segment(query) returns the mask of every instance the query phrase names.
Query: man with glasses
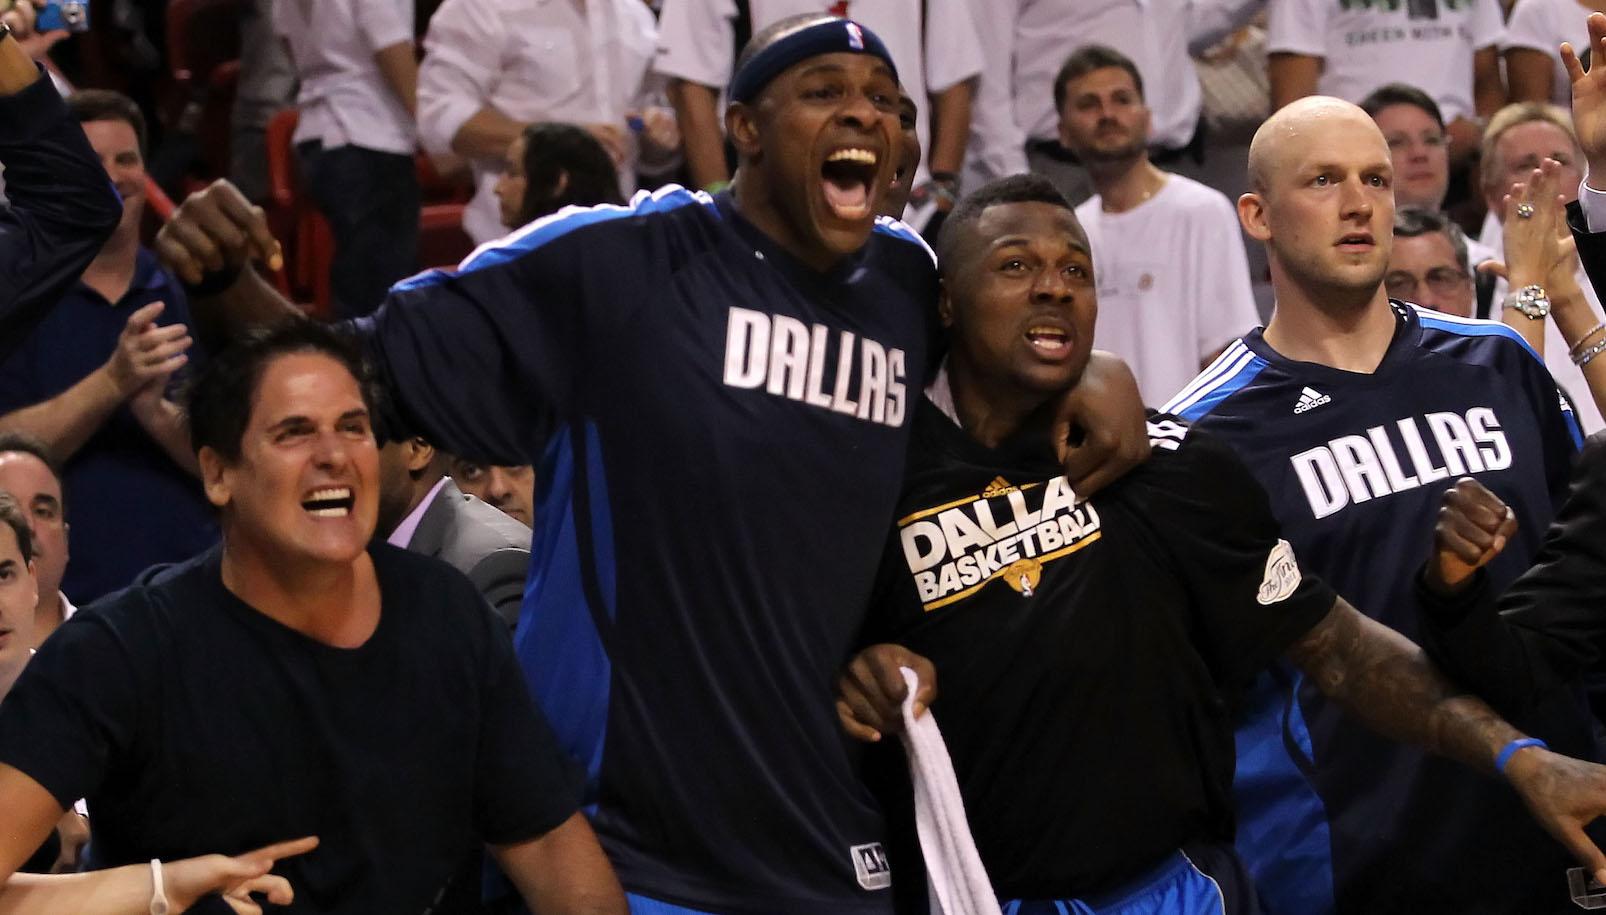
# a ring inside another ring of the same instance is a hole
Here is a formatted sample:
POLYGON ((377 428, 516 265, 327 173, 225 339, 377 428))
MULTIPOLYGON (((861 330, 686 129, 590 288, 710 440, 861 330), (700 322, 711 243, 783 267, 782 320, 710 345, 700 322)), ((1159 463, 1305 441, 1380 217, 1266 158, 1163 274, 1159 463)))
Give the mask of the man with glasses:
POLYGON ((1458 317, 1473 317, 1475 302, 1474 285, 1469 263, 1467 240, 1461 231, 1441 213, 1414 206, 1402 206, 1396 212, 1394 220, 1394 243, 1384 280, 1388 296, 1458 317))

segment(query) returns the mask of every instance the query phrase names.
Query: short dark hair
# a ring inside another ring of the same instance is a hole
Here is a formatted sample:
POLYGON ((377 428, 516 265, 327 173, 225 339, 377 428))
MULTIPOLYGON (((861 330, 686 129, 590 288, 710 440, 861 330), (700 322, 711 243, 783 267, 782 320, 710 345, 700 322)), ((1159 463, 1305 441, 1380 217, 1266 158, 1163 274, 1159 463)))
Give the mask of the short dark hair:
POLYGON ((146 149, 147 136, 145 119, 139 107, 130 97, 114 91, 99 89, 81 89, 66 98, 67 108, 80 124, 95 121, 123 121, 129 124, 135 133, 142 157, 146 149))
POLYGON ((1396 209, 1392 234, 1397 238, 1413 238, 1436 232, 1444 235, 1451 245, 1459 265, 1464 272, 1470 270, 1468 246, 1463 231, 1444 213, 1417 206, 1401 206, 1396 209))
POLYGON ((518 224, 522 225, 571 205, 624 204, 618 173, 610 156, 597 139, 584 129, 574 124, 544 122, 527 125, 522 134, 525 144, 523 161, 526 183, 518 224))
POLYGON ((294 319, 254 331, 215 354, 187 387, 186 399, 191 445, 196 452, 209 447, 228 462, 237 461, 259 384, 268 364, 280 356, 299 353, 325 354, 343 365, 357 381, 364 403, 372 415, 377 412, 378 393, 371 371, 353 341, 347 335, 309 319, 294 319))
POLYGON ((1074 207, 1052 182, 1039 174, 1023 173, 994 180, 963 197, 948 214, 939 232, 937 243, 940 267, 946 270, 963 229, 977 221, 985 210, 999 204, 1038 202, 1061 207, 1074 215, 1074 207))
POLYGON ((1439 107, 1432 97, 1419 88, 1405 83, 1395 82, 1380 86, 1361 101, 1360 106, 1367 114, 1375 119, 1384 108, 1401 104, 1413 106, 1425 112, 1437 123, 1441 130, 1445 128, 1445 122, 1439 107))
POLYGON ((1056 113, 1063 111, 1070 82, 1096 70, 1108 68, 1118 68, 1127 72, 1132 78, 1140 98, 1144 98, 1144 86, 1141 74, 1133 61, 1119 51, 1106 45, 1090 44, 1077 48, 1065 61, 1056 75, 1053 87, 1056 113))
POLYGON ((29 519, 20 502, 11 493, 0 491, 0 522, 11 528, 16 537, 20 554, 24 561, 31 561, 34 557, 31 529, 29 519))
POLYGON ((44 464, 63 491, 61 511, 65 514, 66 507, 65 503, 66 499, 62 469, 47 445, 40 439, 30 434, 15 430, 0 431, 0 455, 7 453, 22 453, 32 455, 44 464))

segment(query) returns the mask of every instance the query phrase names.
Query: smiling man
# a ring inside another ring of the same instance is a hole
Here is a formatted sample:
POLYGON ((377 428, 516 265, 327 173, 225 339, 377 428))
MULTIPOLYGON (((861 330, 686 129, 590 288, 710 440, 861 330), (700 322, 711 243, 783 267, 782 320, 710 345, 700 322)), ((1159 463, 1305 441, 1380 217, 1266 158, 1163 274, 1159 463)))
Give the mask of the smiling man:
POLYGON ((371 381, 347 342, 320 326, 297 322, 248 339, 218 356, 194 387, 187 409, 208 498, 222 514, 223 544, 181 565, 160 568, 57 629, 0 708, 0 802, 10 826, 0 838, 0 875, 41 841, 73 799, 86 796, 95 818, 92 870, 219 851, 235 853, 292 836, 319 835, 318 851, 284 866, 301 913, 419 912, 437 902, 477 843, 486 842, 536 913, 623 913, 623 896, 578 806, 577 776, 528 698, 504 629, 468 580, 447 565, 373 541, 378 499, 378 457, 370 427, 371 381))
MULTIPOLYGON (((1269 494, 1281 529, 1307 566, 1370 615, 1414 641, 1421 627, 1413 580, 1437 516, 1442 482, 1464 474, 1477 477, 1515 508, 1524 530, 1489 574, 1503 583, 1515 577, 1531 557, 1564 489, 1581 434, 1541 360, 1505 325, 1450 317, 1389 298, 1384 283, 1393 244, 1393 165, 1383 134, 1360 107, 1316 96, 1282 108, 1257 131, 1249 157, 1252 191, 1239 199, 1239 217, 1247 232, 1266 245, 1278 306, 1268 325, 1241 338, 1165 407, 1229 443, 1269 494)), ((1237 797, 1242 851, 1271 910, 1307 913, 1548 912, 1571 905, 1559 878, 1567 859, 1537 832, 1514 797, 1439 759, 1379 739, 1296 670, 1279 666, 1259 679, 1238 730, 1237 797), (1484 876, 1474 885, 1459 877, 1470 870, 1484 876)), ((1595 753, 1587 721, 1572 697, 1558 693, 1532 718, 1517 722, 1575 756, 1595 753)))

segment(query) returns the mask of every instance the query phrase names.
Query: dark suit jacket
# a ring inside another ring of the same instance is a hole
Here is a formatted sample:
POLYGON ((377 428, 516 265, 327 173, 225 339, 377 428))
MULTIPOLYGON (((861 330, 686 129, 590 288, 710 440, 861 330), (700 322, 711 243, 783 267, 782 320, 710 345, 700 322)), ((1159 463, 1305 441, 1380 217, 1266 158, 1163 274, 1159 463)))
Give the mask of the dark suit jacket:
POLYGON ((464 493, 448 478, 426 509, 406 549, 444 560, 467 575, 494 610, 512 627, 517 621, 530 559, 531 530, 494 507, 464 493))

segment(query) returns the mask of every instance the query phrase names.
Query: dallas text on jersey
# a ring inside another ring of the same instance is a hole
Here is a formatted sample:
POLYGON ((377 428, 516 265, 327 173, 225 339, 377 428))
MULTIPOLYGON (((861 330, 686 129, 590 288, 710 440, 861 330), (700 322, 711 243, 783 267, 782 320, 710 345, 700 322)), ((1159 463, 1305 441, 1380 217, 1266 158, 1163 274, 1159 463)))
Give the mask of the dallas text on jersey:
POLYGON ((906 410, 905 352, 844 330, 834 330, 822 324, 809 325, 794 317, 731 307, 727 328, 724 383, 737 388, 764 388, 771 394, 893 427, 901 426, 906 410), (834 362, 835 371, 828 383, 825 368, 834 362))

